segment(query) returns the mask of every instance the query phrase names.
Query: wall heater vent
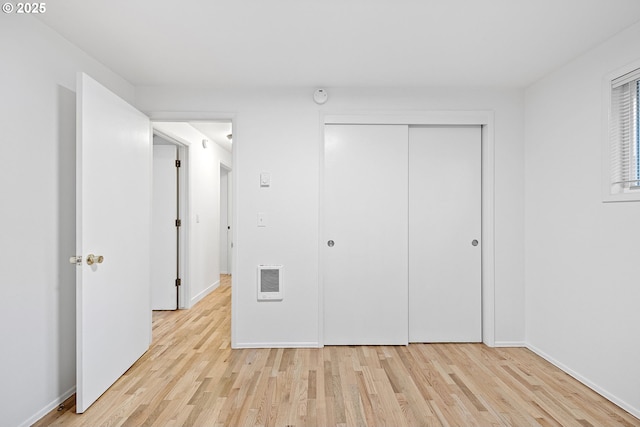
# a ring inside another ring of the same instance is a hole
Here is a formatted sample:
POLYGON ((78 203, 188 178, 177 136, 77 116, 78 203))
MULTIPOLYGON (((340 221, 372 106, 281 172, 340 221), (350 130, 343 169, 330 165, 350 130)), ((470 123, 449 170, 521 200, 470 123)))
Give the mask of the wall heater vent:
POLYGON ((283 300, 283 265, 258 265, 258 301, 275 300, 283 300))

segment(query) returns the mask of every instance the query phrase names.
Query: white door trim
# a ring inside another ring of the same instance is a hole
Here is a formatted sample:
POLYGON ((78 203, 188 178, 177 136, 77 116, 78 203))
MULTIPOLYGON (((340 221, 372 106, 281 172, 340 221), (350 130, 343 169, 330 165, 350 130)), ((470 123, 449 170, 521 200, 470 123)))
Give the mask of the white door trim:
MULTIPOLYGON (((395 124, 418 125, 482 125, 482 131, 482 259, 482 342, 489 346, 495 346, 495 218, 494 210, 495 188, 494 112, 489 110, 462 110, 458 111, 382 111, 320 113, 320 137, 319 150, 320 156, 319 175, 319 236, 324 236, 323 199, 324 177, 324 124, 395 124)), ((318 342, 320 347, 324 346, 324 293, 323 270, 325 263, 323 256, 322 237, 318 240, 319 258, 319 267, 318 342)))

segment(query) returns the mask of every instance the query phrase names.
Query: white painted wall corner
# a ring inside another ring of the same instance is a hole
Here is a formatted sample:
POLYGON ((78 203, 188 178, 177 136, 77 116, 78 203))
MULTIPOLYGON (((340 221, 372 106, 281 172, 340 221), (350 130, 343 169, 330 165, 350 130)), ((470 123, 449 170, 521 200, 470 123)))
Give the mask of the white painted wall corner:
POLYGON ((193 297, 192 298, 190 302, 191 303, 190 307, 192 307, 214 290, 219 287, 220 283, 220 281, 219 280, 208 286, 202 291, 193 297))

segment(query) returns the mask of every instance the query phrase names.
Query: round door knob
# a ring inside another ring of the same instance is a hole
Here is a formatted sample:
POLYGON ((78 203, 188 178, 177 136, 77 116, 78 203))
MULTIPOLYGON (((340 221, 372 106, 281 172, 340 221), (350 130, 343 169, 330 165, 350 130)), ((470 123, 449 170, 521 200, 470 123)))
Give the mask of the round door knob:
POLYGON ((329 247, 333 247, 335 243, 333 240, 329 240, 327 243, 327 244, 329 247))
POLYGON ((103 262, 104 258, 103 256, 97 256, 93 254, 89 254, 87 257, 87 261, 86 261, 88 265, 92 265, 95 263, 101 264, 103 262))
POLYGON ((479 241, 478 243, 478 240, 474 239, 471 243, 474 247, 478 245, 479 241))

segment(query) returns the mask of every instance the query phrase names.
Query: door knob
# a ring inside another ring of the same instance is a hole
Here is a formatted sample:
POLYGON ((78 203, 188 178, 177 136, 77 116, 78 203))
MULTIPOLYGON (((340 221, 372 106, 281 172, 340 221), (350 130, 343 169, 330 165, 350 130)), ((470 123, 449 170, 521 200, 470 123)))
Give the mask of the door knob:
POLYGON ((477 246, 478 244, 478 240, 475 239, 471 242, 472 246, 477 246))
POLYGON ((335 243, 334 242, 333 240, 329 240, 327 243, 327 244, 329 247, 333 247, 335 243))
POLYGON ((95 263, 101 264, 104 260, 104 257, 100 255, 98 256, 97 256, 93 254, 89 254, 87 257, 87 263, 88 265, 92 265, 95 263))

